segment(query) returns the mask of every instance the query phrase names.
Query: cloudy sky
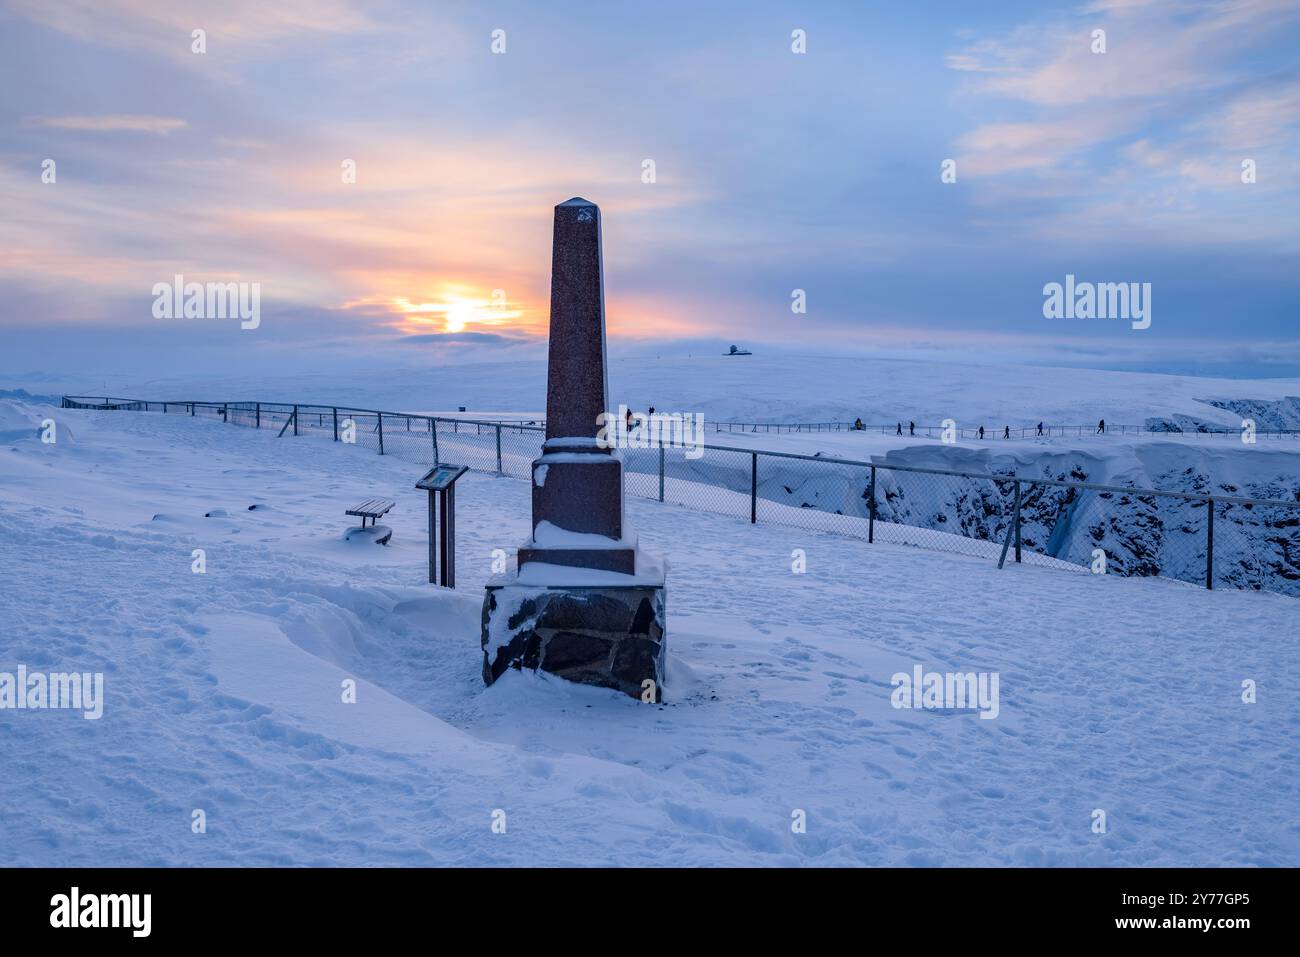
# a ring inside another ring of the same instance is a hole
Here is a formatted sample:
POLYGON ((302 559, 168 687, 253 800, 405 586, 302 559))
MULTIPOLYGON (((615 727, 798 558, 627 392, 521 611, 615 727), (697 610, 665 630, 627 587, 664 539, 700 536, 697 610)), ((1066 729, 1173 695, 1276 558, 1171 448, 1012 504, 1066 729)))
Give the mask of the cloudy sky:
POLYGON ((1293 0, 856 3, 367 2, 356 0, 0 0, 0 372, 77 368, 308 369, 351 363, 429 364, 541 355, 547 320, 551 207, 577 194, 603 207, 610 351, 624 354, 716 351, 732 341, 765 350, 917 356, 1249 375, 1300 375, 1300 4, 1293 0), (1078 280, 1152 283, 1152 328, 1134 331, 1128 322, 1044 319, 1043 284, 1078 280), (261 326, 244 331, 236 321, 155 319, 153 285, 179 274, 189 281, 260 283, 261 326), (807 313, 791 312, 794 289, 806 291, 807 313), (956 183, 940 181, 944 160, 955 159, 956 183), (792 52, 793 30, 806 32, 806 54, 792 52), (1254 160, 1257 182, 1241 182, 1245 159, 1254 160), (195 29, 205 30, 206 53, 193 52, 195 29), (55 160, 55 182, 42 182, 44 160, 55 160), (1095 30, 1105 30, 1105 53, 1093 53, 1095 30))

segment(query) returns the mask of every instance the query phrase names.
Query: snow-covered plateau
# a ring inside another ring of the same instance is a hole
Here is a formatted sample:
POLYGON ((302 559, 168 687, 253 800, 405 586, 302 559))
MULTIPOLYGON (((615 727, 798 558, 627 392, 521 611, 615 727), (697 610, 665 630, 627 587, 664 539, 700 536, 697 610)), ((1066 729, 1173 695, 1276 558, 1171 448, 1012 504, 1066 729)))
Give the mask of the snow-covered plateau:
MULTIPOLYGON (((71 410, 9 396, 0 408, 0 672, 102 673, 102 717, 45 708, 0 708, 0 864, 11 865, 1292 865, 1300 863, 1297 787, 1297 598, 1009 562, 823 532, 629 497, 626 514, 641 546, 667 560, 669 679, 661 706, 523 671, 483 687, 479 638, 482 586, 531 531, 527 481, 470 471, 457 486, 457 590, 427 584, 425 505, 418 464, 312 434, 297 438, 184 416, 71 410), (922 672, 997 675, 997 708, 901 707, 894 677, 922 672), (348 506, 369 497, 393 498, 390 545, 343 541, 348 506)), ((1295 488, 1295 450, 1114 441, 1114 445, 1008 442, 998 456, 1057 456, 1062 471, 1093 455, 1097 480, 1142 468, 1143 480, 1178 475, 1197 455, 1214 482, 1265 483, 1274 472, 1295 488)), ((110 393, 164 398, 285 398, 401 408, 538 408, 538 393, 495 372, 468 402, 442 384, 419 400, 388 393, 400 375, 365 392, 358 379, 298 396, 299 383, 214 383, 204 396, 133 382, 110 393)), ((1281 402, 1299 383, 1170 383, 1100 389, 1101 411, 1062 379, 1051 400, 1073 419, 1219 414, 1201 398, 1281 402)), ((716 409, 765 418, 853 416, 847 380, 831 369, 832 398, 796 409, 777 381, 767 407, 719 392, 716 409)), ((779 437, 801 443, 861 442, 865 454, 991 456, 986 450, 918 450, 889 436, 779 437)), ((910 380, 915 419, 945 415, 924 384, 910 380)), ((647 403, 686 410, 697 397, 662 387, 647 403)), ((742 386, 715 376, 719 391, 742 386)), ((996 401, 1019 405, 1009 388, 996 401)))
MULTIPOLYGON (((1086 425, 1104 419, 1113 424, 1197 423, 1236 430, 1244 416, 1256 417, 1259 429, 1300 428, 1300 379, 1231 379, 1020 365, 997 366, 846 356, 783 355, 626 356, 610 359, 610 407, 701 413, 709 424, 730 420, 753 422, 852 421, 935 425, 950 417, 963 427, 1016 428, 1037 425, 1086 425)), ((463 405, 469 414, 539 414, 546 397, 546 362, 541 358, 434 367, 367 367, 362 363, 331 372, 252 376, 227 369, 218 374, 174 376, 159 368, 151 375, 4 371, 6 386, 48 396, 73 393, 179 400, 241 400, 355 405, 366 408, 456 413, 463 405)))
MULTIPOLYGON (((1300 431, 1279 437, 1270 430, 1300 430, 1300 379, 1240 380, 1029 366, 986 366, 853 357, 700 355, 627 357, 611 362, 611 404, 704 416, 708 444, 936 469, 949 469, 1253 499, 1300 501, 1300 431), (724 422, 850 422, 856 418, 875 425, 898 422, 904 433, 717 431, 724 422), (965 431, 985 424, 988 437, 980 442, 964 432, 955 446, 944 445, 934 427, 948 419, 965 431), (1018 429, 1076 426, 1069 435, 1020 438, 1018 429), (1260 433, 1255 444, 1241 442, 1241 424, 1249 419, 1260 433), (1123 427, 1175 431, 1116 434, 1123 427), (1106 436, 1092 434, 1101 418, 1111 425, 1106 436), (905 434, 909 421, 921 427, 915 437, 905 434)), ((227 374, 205 378, 31 374, 13 379, 35 393, 45 389, 157 399, 284 401, 536 421, 545 398, 545 363, 535 359, 446 367, 282 376, 272 381, 227 374)), ((1106 550, 1111 572, 1205 581, 1208 545, 1206 508, 1176 499, 1075 492, 1041 485, 1028 488, 1022 520, 1026 548, 1068 562, 1090 564, 1096 549, 1106 550)), ((915 531, 959 534, 946 543, 969 551, 973 540, 1001 542, 1010 520, 1013 490, 1009 484, 881 471, 881 517, 906 527, 899 540, 922 540, 915 531)), ((1213 571, 1217 584, 1300 595, 1300 510, 1221 504, 1217 507, 1213 571)), ((866 519, 868 482, 865 471, 765 457, 759 472, 760 513, 772 520, 787 520, 790 507, 866 519)), ((750 456, 711 452, 698 459, 669 455, 667 499, 748 515, 750 456)), ((627 453, 630 492, 658 498, 658 452, 633 449, 627 453)), ((515 441, 507 451, 506 471, 525 476, 536 452, 531 443, 515 441)), ((843 528, 846 523, 798 515, 793 524, 843 528)), ((488 437, 466 456, 491 454, 488 437)))

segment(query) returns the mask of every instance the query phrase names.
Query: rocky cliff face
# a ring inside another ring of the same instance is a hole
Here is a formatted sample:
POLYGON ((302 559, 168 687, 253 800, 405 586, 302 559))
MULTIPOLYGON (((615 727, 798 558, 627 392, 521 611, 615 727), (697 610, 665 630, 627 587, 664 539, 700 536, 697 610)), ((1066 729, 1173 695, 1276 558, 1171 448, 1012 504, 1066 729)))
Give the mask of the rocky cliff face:
POLYGON ((1178 413, 1166 416, 1148 417, 1144 425, 1152 431, 1177 432, 1236 432, 1246 420, 1253 421, 1258 431, 1300 431, 1300 397, 1288 396, 1277 400, 1255 399, 1200 399, 1204 404, 1233 414, 1233 421, 1210 421, 1200 416, 1178 413))
MULTIPOLYGON (((1115 448, 1103 454, 1076 452, 997 454, 977 449, 913 447, 889 453, 877 464, 936 468, 1133 487, 1132 493, 1025 484, 1022 490, 1021 533, 1023 548, 1081 565, 1092 565, 1096 548, 1104 550, 1109 574, 1145 576, 1160 575, 1198 583, 1205 582, 1209 516, 1203 502, 1140 492, 1143 487, 1194 494, 1214 494, 1300 503, 1300 454, 1294 452, 1194 447, 1171 442, 1115 448)), ((878 520, 999 543, 1005 538, 1012 514, 1014 482, 879 469, 877 476, 878 520)), ((1214 577, 1216 586, 1270 590, 1300 596, 1300 507, 1258 506, 1218 503, 1214 514, 1214 577)), ((760 496, 784 504, 862 517, 867 515, 867 479, 863 471, 771 459, 764 461, 760 496)))
POLYGON ((1256 424, 1257 429, 1266 430, 1300 430, 1300 397, 1289 396, 1276 401, 1252 399, 1207 399, 1202 401, 1217 408, 1232 412, 1244 419, 1252 419, 1256 424))

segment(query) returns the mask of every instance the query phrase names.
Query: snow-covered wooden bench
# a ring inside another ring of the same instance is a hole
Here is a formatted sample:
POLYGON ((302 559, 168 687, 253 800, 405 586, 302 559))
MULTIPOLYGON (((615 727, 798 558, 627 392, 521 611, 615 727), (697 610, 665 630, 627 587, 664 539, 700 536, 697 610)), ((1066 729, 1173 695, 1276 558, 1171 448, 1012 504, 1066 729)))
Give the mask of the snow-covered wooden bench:
POLYGON ((352 540, 356 537, 364 536, 379 544, 387 544, 392 535, 392 530, 387 526, 377 526, 376 521, 395 506, 395 501, 380 499, 369 499, 345 511, 345 515, 360 517, 362 521, 361 527, 352 527, 345 534, 345 540, 352 540), (368 519, 370 523, 369 529, 366 525, 368 519))

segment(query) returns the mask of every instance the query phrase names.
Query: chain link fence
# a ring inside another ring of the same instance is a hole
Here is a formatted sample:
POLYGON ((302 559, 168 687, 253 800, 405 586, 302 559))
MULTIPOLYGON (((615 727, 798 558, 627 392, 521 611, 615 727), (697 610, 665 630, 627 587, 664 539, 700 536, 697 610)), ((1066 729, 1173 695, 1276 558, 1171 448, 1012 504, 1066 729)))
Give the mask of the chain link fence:
MULTIPOLYGON (((626 494, 745 519, 853 536, 865 540, 941 550, 1001 562, 1012 561, 1085 572, 1164 577, 1201 585, 1272 591, 1300 597, 1300 484, 1270 488, 1271 499, 1105 485, 1055 478, 920 468, 705 444, 697 448, 658 446, 622 449, 626 494)), ((529 480, 532 461, 539 456, 545 430, 538 425, 321 406, 250 402, 160 402, 123 398, 64 396, 64 408, 182 414, 296 436, 311 435, 349 443, 428 467, 444 462, 529 480)))
MULTIPOLYGON (((713 421, 708 429, 715 433, 787 434, 854 431, 903 437, 939 438, 946 434, 958 439, 994 442, 1005 439, 1054 438, 1085 438, 1093 436, 1144 436, 1241 439, 1244 430, 1202 425, 1183 427, 1173 423, 1140 425, 1113 423, 1101 428, 1100 423, 1089 425, 1054 425, 1048 424, 1012 427, 1007 425, 967 426, 923 425, 905 421, 885 424, 869 424, 845 421, 774 423, 727 421, 713 421)), ((1300 429, 1257 429, 1252 434, 1258 438, 1300 439, 1300 429)))

